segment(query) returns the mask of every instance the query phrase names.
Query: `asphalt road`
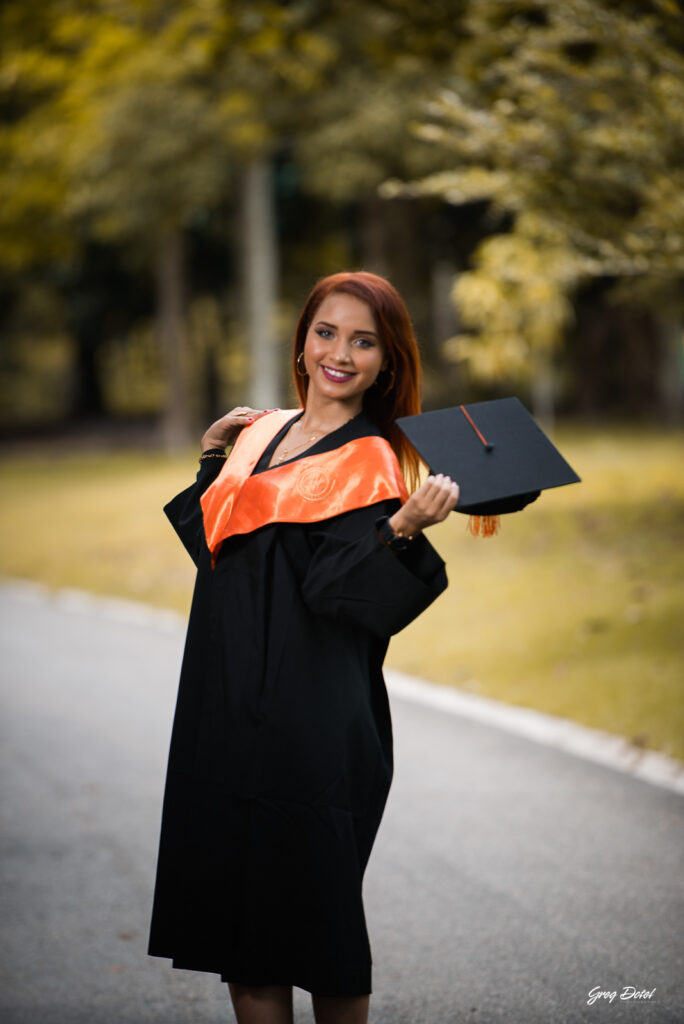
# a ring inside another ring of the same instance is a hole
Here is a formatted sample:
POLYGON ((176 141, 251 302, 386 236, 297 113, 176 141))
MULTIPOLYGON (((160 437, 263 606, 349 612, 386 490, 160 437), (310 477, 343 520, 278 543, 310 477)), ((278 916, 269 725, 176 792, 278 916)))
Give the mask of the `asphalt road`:
MULTIPOLYGON (((541 1022, 684 1022, 684 915, 682 826, 684 802, 677 794, 484 725, 399 700, 393 700, 397 776, 366 878, 365 899, 375 965, 372 1024, 537 1024, 541 1022), (620 998, 632 990, 653 993, 647 998, 620 998), (604 993, 590 1005, 591 990, 604 993)), ((175 622, 115 615, 106 605, 41 595, 5 586, 0 589, 2 903, 0 909, 0 1024, 217 1024, 234 1020, 225 988, 214 976, 172 970, 166 962, 145 956, 165 764, 183 636, 175 622)), ((297 992, 298 1022, 312 1020, 307 995, 297 992)))

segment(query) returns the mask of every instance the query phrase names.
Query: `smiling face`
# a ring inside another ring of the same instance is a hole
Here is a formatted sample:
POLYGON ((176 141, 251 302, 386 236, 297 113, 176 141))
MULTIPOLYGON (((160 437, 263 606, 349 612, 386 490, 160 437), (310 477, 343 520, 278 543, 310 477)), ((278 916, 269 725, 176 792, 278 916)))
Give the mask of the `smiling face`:
POLYGON ((361 410, 365 391, 372 386, 386 362, 384 346, 379 336, 371 307, 361 299, 345 293, 333 292, 324 299, 316 311, 306 335, 304 350, 304 362, 309 378, 307 405, 313 400, 335 400, 345 403, 354 415, 361 410))

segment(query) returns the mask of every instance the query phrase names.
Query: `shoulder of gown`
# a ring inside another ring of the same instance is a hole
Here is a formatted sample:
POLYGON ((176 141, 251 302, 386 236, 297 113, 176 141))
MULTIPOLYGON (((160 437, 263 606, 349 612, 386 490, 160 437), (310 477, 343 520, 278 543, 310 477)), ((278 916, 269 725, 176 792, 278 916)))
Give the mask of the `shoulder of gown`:
MULTIPOLYGON (((200 499, 212 482, 217 478, 225 464, 225 460, 216 458, 201 462, 195 481, 168 502, 162 509, 197 567, 204 543, 204 524, 200 499)), ((292 461, 307 455, 329 450, 362 437, 371 436, 382 436, 381 432, 366 413, 362 412, 314 445, 306 452, 292 461)), ((277 434, 265 450, 254 472, 266 471, 272 450, 280 438, 298 417, 294 416, 277 434)))
POLYGON ((219 458, 211 458, 201 462, 194 483, 179 493, 164 506, 163 510, 193 561, 197 567, 204 542, 204 524, 200 498, 204 492, 216 478, 226 461, 219 458))

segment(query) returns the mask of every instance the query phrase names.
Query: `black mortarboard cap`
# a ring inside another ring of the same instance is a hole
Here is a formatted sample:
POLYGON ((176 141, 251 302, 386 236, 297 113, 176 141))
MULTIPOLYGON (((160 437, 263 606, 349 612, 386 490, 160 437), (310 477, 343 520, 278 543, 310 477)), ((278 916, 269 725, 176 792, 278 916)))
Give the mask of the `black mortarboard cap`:
POLYGON ((460 485, 460 497, 456 511, 478 516, 491 516, 518 511, 537 498, 542 490, 579 482, 579 477, 516 397, 458 406, 398 419, 397 424, 434 474, 441 473, 450 477, 460 485))

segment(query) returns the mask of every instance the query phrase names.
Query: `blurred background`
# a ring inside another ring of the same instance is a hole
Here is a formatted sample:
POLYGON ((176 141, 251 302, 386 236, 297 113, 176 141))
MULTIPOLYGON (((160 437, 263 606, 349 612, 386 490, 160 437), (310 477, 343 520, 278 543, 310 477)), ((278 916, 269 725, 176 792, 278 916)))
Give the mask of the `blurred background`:
POLYGON ((192 574, 159 517, 159 506, 192 478, 193 455, 206 424, 239 402, 265 407, 291 405, 290 340, 299 309, 316 278, 343 269, 366 269, 388 276, 403 294, 414 318, 425 370, 424 408, 517 394, 551 433, 585 482, 550 494, 487 542, 466 537, 458 515, 435 533, 458 587, 393 643, 392 664, 432 679, 566 715, 684 757, 682 615, 684 347, 684 12, 679 0, 298 0, 96 0, 6 0, 0 12, 0 420, 4 573, 187 609, 192 574))

